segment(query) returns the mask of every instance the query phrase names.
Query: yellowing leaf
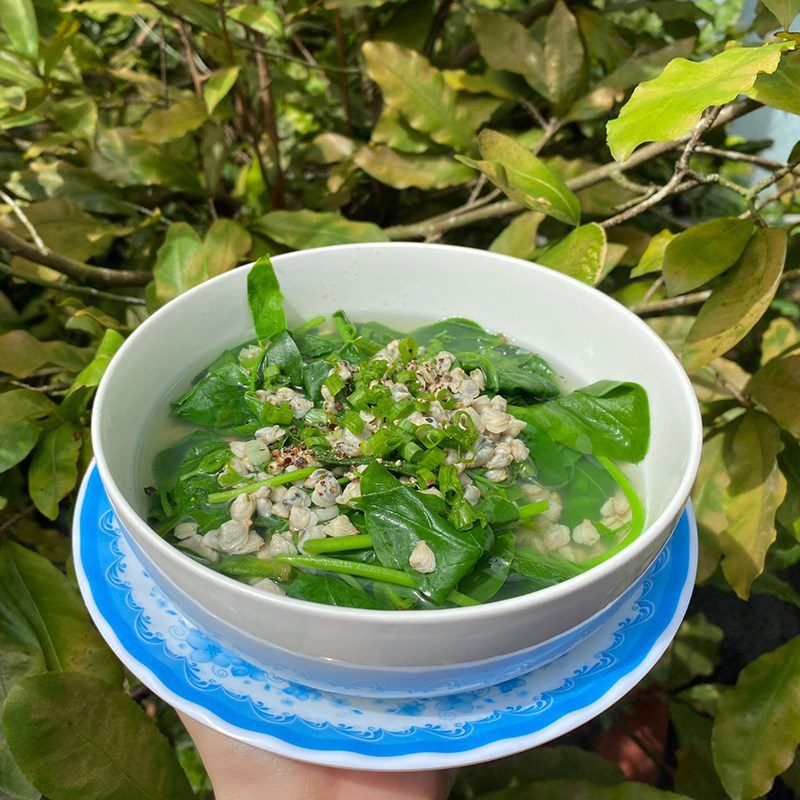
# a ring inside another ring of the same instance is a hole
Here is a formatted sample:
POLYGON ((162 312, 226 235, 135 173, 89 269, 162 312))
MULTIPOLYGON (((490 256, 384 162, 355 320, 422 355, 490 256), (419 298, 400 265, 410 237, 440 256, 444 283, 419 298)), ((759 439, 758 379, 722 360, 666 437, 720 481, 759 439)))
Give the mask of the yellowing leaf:
POLYGON ((762 0, 763 5, 770 10, 784 29, 788 31, 793 21, 800 11, 800 0, 762 0))
POLYGON ((777 317, 770 322, 762 337, 761 344, 761 364, 764 364, 782 354, 787 353, 800 345, 800 332, 790 320, 784 317, 777 317))
POLYGON ((58 340, 43 343, 24 330, 14 330, 0 336, 0 372, 5 372, 18 378, 26 378, 43 368, 49 366, 58 366, 69 372, 78 372, 85 366, 91 356, 90 351, 58 340))
POLYGON ((777 289, 786 254, 787 234, 783 229, 757 229, 739 261, 721 280, 701 309, 687 338, 683 358, 684 367, 691 372, 726 352, 741 340, 764 314, 777 289))
POLYGON ((725 788, 733 800, 750 800, 768 793, 775 777, 791 766, 800 737, 800 637, 796 637, 778 649, 761 656, 741 670, 735 687, 723 693, 712 732, 712 747, 715 766, 725 788))
POLYGON ((543 265, 564 273, 592 286, 599 282, 603 275, 607 246, 605 232, 597 223, 588 223, 577 228, 565 237, 536 256, 536 261, 543 265))
POLYGON ((70 394, 80 388, 93 388, 98 386, 112 357, 124 342, 124 338, 115 329, 106 330, 93 359, 76 377, 69 391, 70 394))
POLYGON ((388 106, 383 109, 371 135, 371 142, 378 144, 383 144, 400 151, 408 153, 421 153, 431 148, 434 143, 428 136, 412 128, 396 108, 388 106))
POLYGON ((273 9, 261 7, 255 4, 244 4, 236 6, 228 11, 228 16, 247 26, 259 32, 271 37, 279 36, 284 31, 278 12, 273 9))
POLYGON ((474 137, 474 129, 464 111, 457 106, 455 91, 446 84, 439 70, 432 66, 424 56, 390 42, 366 42, 363 47, 367 73, 380 87, 387 105, 397 108, 415 129, 427 134, 436 142, 450 146, 459 151, 470 150, 474 137))
POLYGON ((716 435, 704 443, 701 462, 692 495, 692 500, 697 522, 700 546, 697 581, 701 583, 710 577, 716 568, 721 552, 719 541, 729 522, 724 506, 725 494, 730 483, 730 479, 724 457, 724 435, 716 435))
POLYGON ((80 430, 71 422, 63 422, 55 428, 44 433, 34 451, 28 474, 28 483, 29 493, 39 511, 51 520, 58 516, 59 502, 74 488, 78 478, 77 464, 81 446, 80 430))
POLYGON ((238 77, 240 68, 237 66, 227 68, 218 70, 210 74, 203 85, 203 98, 208 115, 211 115, 219 104, 227 95, 233 87, 238 77))
POLYGON ((424 189, 438 189, 458 185, 469 181, 474 175, 471 169, 448 155, 432 156, 403 154, 385 146, 362 148, 356 155, 354 161, 361 169, 380 182, 398 189, 413 187, 424 189))
POLYGON ((0 473, 6 471, 26 457, 37 443, 42 428, 38 423, 55 412, 58 408, 45 394, 27 389, 14 389, 0 394, 0 473))
POLYGON ((203 270, 208 278, 214 277, 239 265, 250 251, 252 243, 250 235, 240 223, 229 219, 219 219, 214 221, 205 235, 202 246, 195 257, 201 262, 203 270))
POLYGON ((723 507, 729 523, 718 539, 723 555, 722 569, 727 580, 739 597, 747 600, 751 583, 763 570, 766 553, 776 536, 775 515, 786 492, 786 481, 778 467, 777 456, 783 446, 778 425, 763 412, 749 411, 733 423, 726 435, 724 456, 731 481, 724 496, 723 507))
POLYGON ((479 12, 471 18, 470 23, 477 40, 481 54, 486 62, 495 69, 509 71, 523 76, 530 86, 544 97, 549 96, 544 76, 544 50, 531 36, 528 30, 521 24, 507 15, 488 12, 479 12))
POLYGON ((294 249, 308 249, 347 243, 388 241, 386 234, 377 226, 372 223, 351 221, 336 213, 319 213, 308 210, 294 211, 276 211, 268 213, 253 223, 252 229, 294 249))
POLYGON ((752 88, 747 92, 748 96, 766 105, 795 114, 800 114, 800 52, 791 52, 783 54, 777 68, 774 72, 760 74, 752 88))
POLYGON ((709 106, 727 103, 752 87, 758 74, 762 72, 773 73, 778 65, 782 51, 793 46, 785 41, 754 47, 732 47, 702 62, 692 62, 679 58, 669 63, 659 77, 639 85, 620 112, 618 118, 608 123, 608 143, 614 158, 619 161, 627 159, 637 146, 645 142, 673 140, 687 134, 709 106))
POLYGON ((794 436, 800 437, 800 353, 772 360, 760 368, 751 379, 747 387, 747 393, 763 407, 775 420, 792 432, 794 436))
POLYGON ((631 272, 631 277, 633 278, 652 273, 661 271, 664 261, 664 255, 668 245, 677 236, 668 230, 664 229, 652 237, 640 259, 638 264, 631 272))
POLYGON ((489 248, 490 252, 495 252, 524 259, 531 259, 536 251, 536 236, 538 228, 546 216, 538 212, 528 211, 517 215, 512 221, 494 240, 489 248))
POLYGON ((749 220, 743 220, 736 217, 722 217, 698 224, 674 236, 666 247, 664 255, 663 272, 668 294, 675 295, 684 293, 703 285, 724 272, 736 263, 744 250, 754 230, 754 224, 749 220))
POLYGON ((578 93, 585 80, 584 49, 578 30, 577 21, 562 0, 558 1, 548 17, 545 30, 544 63, 545 80, 550 98, 556 111, 562 113, 567 109, 578 93))
POLYGON ((509 136, 488 129, 481 132, 479 139, 480 150, 484 160, 478 161, 459 156, 459 160, 480 170, 512 199, 524 206, 549 215, 569 224, 576 225, 580 222, 580 206, 577 198, 558 175, 540 159, 509 136))
POLYGON ((209 118, 204 105, 196 98, 192 97, 175 103, 167 108, 154 111, 147 116, 141 126, 141 134, 147 141, 157 144, 163 143, 178 139, 197 129, 209 118))

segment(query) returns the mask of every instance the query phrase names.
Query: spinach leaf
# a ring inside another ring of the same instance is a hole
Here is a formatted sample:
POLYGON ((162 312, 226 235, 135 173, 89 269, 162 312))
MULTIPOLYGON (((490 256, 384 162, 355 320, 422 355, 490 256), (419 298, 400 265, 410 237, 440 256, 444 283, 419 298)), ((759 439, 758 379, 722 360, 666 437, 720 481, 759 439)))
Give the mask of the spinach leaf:
POLYGON ((551 555, 544 555, 532 548, 523 547, 517 548, 512 566, 515 572, 527 579, 532 591, 551 586, 564 581, 579 574, 583 571, 579 566, 559 556, 551 555))
POLYGON ((498 493, 492 493, 482 498, 476 507, 478 511, 484 518, 489 525, 501 527, 507 526, 518 520, 520 516, 518 507, 506 497, 498 493))
POLYGON ((290 581, 282 585, 288 595, 295 598, 336 606, 376 609, 380 609, 382 605, 363 590, 330 575, 317 575, 299 572, 290 581))
POLYGON ((649 444, 650 428, 649 406, 646 392, 639 384, 626 382, 600 381, 564 396, 544 403, 527 407, 510 406, 509 413, 546 431, 551 438, 581 452, 624 461, 637 462, 644 458, 649 444))
POLYGON ((322 385, 332 367, 329 362, 322 360, 314 360, 305 365, 302 372, 302 383, 306 396, 315 403, 322 401, 321 391, 322 385))
POLYGON ((555 381, 555 373, 539 355, 524 353, 504 353, 497 349, 484 351, 485 357, 491 362, 497 376, 498 389, 509 401, 519 397, 531 397, 537 399, 552 399, 560 396, 560 391, 555 381))
POLYGON ((303 378, 304 368, 303 357, 294 340, 286 329, 275 334, 266 350, 265 358, 268 365, 279 367, 282 373, 292 386, 299 387, 303 385, 303 378))
POLYGON ((406 335, 381 323, 372 321, 363 323, 357 325, 359 336, 383 346, 396 339, 402 339, 406 335))
POLYGON ((379 561, 385 566, 402 569, 411 574, 418 580, 421 589, 433 602, 441 603, 472 568, 482 554, 488 531, 478 528, 462 531, 457 530, 447 519, 433 512, 423 498, 428 497, 401 485, 392 489, 364 494, 357 500, 358 507, 365 513, 365 523, 379 561), (409 565, 410 555, 419 540, 424 540, 433 552, 436 560, 436 570, 427 574, 416 573, 409 565))
POLYGON ((585 519, 593 521, 599 519, 601 507, 616 489, 616 483, 613 477, 599 464, 593 459, 584 457, 575 464, 572 476, 562 491, 562 499, 563 509, 559 522, 571 528, 579 524, 585 519))
POLYGON ((246 391, 249 385, 249 373, 239 363, 237 357, 238 349, 226 352, 210 366, 208 370, 177 403, 174 410, 175 416, 201 426, 211 428, 227 433, 246 433, 252 430, 257 418, 246 398, 246 391))
POLYGON ((434 355, 443 349, 454 353, 472 351, 479 351, 485 348, 504 343, 502 335, 489 333, 478 324, 470 320, 462 318, 450 318, 417 329, 410 334, 419 344, 426 347, 429 355, 434 355))
POLYGON ((158 455, 154 464, 154 472, 159 485, 159 495, 166 494, 161 508, 153 511, 159 521, 169 521, 171 526, 184 519, 193 519, 199 526, 202 533, 217 527, 229 518, 228 504, 211 504, 207 502, 208 495, 219 490, 217 471, 231 458, 228 443, 208 432, 195 431, 158 455), (168 507, 169 515, 164 507, 168 507))
POLYGON ((328 336, 315 334, 293 332, 292 337, 296 344, 304 360, 316 359, 328 355, 334 351, 338 345, 337 341, 328 336))
POLYGON ((286 319, 283 307, 283 296, 272 265, 269 256, 262 256, 251 268, 247 277, 247 296, 257 336, 262 341, 286 328, 286 319))
POLYGON ((360 485, 362 495, 382 492, 401 487, 402 483, 383 466, 373 462, 364 471, 361 476, 360 485))
POLYGON ((537 474, 537 482, 546 487, 557 487, 566 484, 572 474, 574 464, 581 458, 581 454, 553 440, 547 433, 529 421, 527 427, 521 432, 520 437, 529 449, 537 474))
POLYGON ((468 574, 458 585, 458 591, 481 603, 488 602, 502 588, 506 581, 514 558, 514 535, 508 532, 496 534, 492 547, 477 563, 473 571, 468 574))

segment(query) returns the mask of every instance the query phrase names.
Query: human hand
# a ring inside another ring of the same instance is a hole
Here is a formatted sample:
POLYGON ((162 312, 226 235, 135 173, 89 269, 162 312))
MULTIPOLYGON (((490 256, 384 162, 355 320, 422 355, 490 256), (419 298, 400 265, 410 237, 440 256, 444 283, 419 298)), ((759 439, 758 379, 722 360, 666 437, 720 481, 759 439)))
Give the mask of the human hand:
POLYGON ((368 772, 312 765, 266 752, 219 733, 182 714, 181 718, 195 743, 213 785, 217 800, 441 800, 447 796, 455 776, 455 771, 387 772, 368 772))

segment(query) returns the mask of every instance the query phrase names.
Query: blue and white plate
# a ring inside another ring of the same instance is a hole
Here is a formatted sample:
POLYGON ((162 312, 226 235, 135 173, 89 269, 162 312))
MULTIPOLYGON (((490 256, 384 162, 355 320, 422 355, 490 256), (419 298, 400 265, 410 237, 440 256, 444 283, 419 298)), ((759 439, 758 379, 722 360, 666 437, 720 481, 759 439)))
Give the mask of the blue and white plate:
POLYGON ((553 740, 598 715, 628 692, 654 665, 676 633, 690 599, 696 570, 697 538, 693 514, 687 509, 665 548, 641 580, 638 592, 595 633, 567 654, 528 675, 479 691, 421 700, 395 700, 356 698, 321 692, 285 680, 256 668, 229 652, 184 619, 160 591, 132 553, 103 488, 96 467, 83 480, 74 519, 74 559, 80 587, 94 621, 118 657, 151 690, 183 712, 217 730, 262 749, 304 761, 346 768, 377 770, 417 770, 456 767, 509 755, 553 740))

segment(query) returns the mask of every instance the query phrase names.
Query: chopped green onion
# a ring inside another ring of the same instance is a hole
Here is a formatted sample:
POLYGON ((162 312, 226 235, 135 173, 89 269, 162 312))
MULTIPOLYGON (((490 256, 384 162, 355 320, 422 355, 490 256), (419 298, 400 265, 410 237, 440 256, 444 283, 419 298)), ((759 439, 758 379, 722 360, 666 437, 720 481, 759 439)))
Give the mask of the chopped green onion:
POLYGON ((327 388, 332 396, 338 394, 341 390, 345 388, 345 383, 341 377, 335 372, 330 375, 323 381, 323 385, 327 388))
POLYGON ((342 425, 355 435, 361 434, 366 424, 358 412, 352 409, 346 409, 340 416, 340 420, 342 425))
POLYGON ((338 310, 332 314, 332 319, 339 335, 346 342, 350 342, 356 339, 358 335, 357 328, 347 317, 344 311, 338 310))
POLYGON ((324 315, 319 315, 310 319, 293 330, 294 333, 305 333, 323 324, 326 319, 324 315))
POLYGON ((368 549, 372 547, 372 540, 370 536, 366 534, 357 534, 353 535, 336 537, 329 537, 318 539, 310 539, 304 543, 303 548, 307 553, 317 554, 326 553, 368 549))

